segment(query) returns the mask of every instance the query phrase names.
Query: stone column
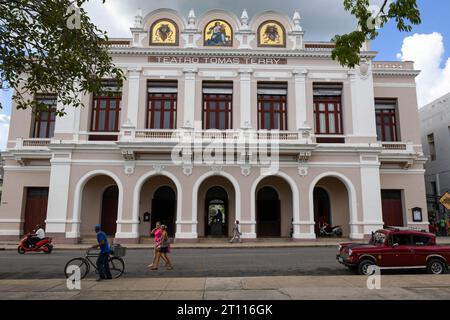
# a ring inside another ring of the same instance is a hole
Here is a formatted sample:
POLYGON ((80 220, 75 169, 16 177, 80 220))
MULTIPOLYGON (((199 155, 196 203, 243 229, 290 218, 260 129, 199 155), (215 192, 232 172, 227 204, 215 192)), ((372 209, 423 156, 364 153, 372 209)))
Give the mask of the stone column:
POLYGON ((294 73, 295 85, 295 105, 296 123, 297 131, 308 127, 307 122, 306 84, 307 70, 302 69, 300 70, 294 70, 293 75, 294 73))
POLYGON ((195 103, 196 81, 196 75, 199 69, 195 68, 186 68, 183 70, 185 79, 185 86, 183 110, 184 119, 183 120, 183 127, 191 129, 194 128, 195 103))
POLYGON ((252 128, 251 117, 251 110, 253 109, 251 95, 251 81, 252 69, 248 68, 239 70, 240 78, 240 115, 241 129, 248 129, 252 128))
POLYGON ((46 225, 46 231, 49 236, 54 237, 57 242, 76 242, 79 237, 79 234, 68 234, 66 237, 66 228, 68 213, 69 185, 70 183, 71 159, 71 153, 54 153, 51 162, 51 167, 48 202, 46 225))
POLYGON ((128 83, 128 87, 127 110, 127 123, 137 128, 138 120, 139 101, 140 83, 142 68, 129 68, 127 77, 128 83))

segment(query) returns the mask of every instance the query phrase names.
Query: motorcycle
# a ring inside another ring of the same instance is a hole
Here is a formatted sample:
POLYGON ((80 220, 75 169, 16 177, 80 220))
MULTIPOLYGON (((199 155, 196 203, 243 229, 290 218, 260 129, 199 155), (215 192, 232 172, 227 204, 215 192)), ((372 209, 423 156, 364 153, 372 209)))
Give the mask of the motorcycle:
POLYGON ((332 226, 326 223, 323 224, 319 226, 320 234, 322 236, 327 236, 342 237, 343 233, 342 226, 332 226))
POLYGON ((42 239, 36 243, 32 246, 28 246, 28 241, 31 236, 30 232, 23 237, 18 246, 17 250, 19 254, 24 254, 27 252, 44 252, 45 254, 49 254, 51 253, 53 249, 52 238, 48 238, 48 237, 42 239))

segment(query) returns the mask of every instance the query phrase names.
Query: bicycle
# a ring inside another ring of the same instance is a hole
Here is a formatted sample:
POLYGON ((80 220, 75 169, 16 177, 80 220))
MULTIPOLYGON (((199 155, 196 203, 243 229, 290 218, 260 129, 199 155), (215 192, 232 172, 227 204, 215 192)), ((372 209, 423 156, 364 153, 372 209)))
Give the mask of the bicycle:
MULTIPOLYGON (((98 258, 99 253, 90 253, 93 248, 89 248, 86 252, 85 257, 80 257, 72 259, 68 261, 65 267, 64 271, 66 278, 72 277, 73 272, 68 272, 69 266, 77 266, 80 270, 80 279, 84 279, 90 271, 91 266, 93 266, 97 274, 98 270, 96 265, 96 261, 94 261, 90 258, 98 258)), ((112 249, 111 254, 108 261, 112 278, 119 278, 124 273, 125 267, 125 263, 121 257, 125 256, 125 247, 116 247, 112 249)))

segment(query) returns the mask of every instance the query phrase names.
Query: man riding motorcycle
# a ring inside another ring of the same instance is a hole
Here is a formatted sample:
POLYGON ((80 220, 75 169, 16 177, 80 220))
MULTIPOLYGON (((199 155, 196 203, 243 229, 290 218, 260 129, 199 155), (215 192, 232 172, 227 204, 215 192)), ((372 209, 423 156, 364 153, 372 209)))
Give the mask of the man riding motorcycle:
POLYGON ((43 239, 45 238, 45 232, 41 225, 36 225, 36 227, 34 233, 30 235, 30 236, 27 243, 28 247, 34 247, 36 243, 37 243, 43 239))

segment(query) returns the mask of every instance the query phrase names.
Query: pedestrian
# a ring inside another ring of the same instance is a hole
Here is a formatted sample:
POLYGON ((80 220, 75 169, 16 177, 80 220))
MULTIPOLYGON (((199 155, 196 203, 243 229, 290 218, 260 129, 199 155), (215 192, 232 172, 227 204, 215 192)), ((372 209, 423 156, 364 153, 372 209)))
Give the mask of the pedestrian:
POLYGON ((233 236, 230 241, 230 243, 233 243, 236 239, 241 243, 242 243, 241 234, 242 234, 239 229, 239 222, 240 221, 236 220, 232 231, 233 235, 233 236))
MULTIPOLYGON (((157 222, 156 223, 155 228, 152 230, 150 234, 153 235, 154 235, 154 253, 152 261, 152 263, 147 267, 152 268, 155 264, 158 252, 157 251, 158 246, 160 245, 162 233, 161 227, 161 223, 159 221, 157 222)), ((163 258, 163 260, 165 260, 167 266, 167 261, 163 258)))
POLYGON ((168 255, 170 251, 170 242, 167 230, 167 226, 165 225, 161 225, 161 230, 162 232, 160 242, 158 246, 157 245, 156 257, 156 261, 151 270, 157 270, 159 266, 160 257, 161 258, 166 261, 166 265, 168 270, 172 270, 173 269, 173 265, 168 255))
POLYGON ((443 215, 439 223, 440 229, 440 235, 443 236, 447 236, 447 224, 446 220, 444 216, 443 215))
POLYGON ((95 281, 100 281, 110 279, 112 279, 112 276, 110 272, 109 265, 109 261, 110 249, 108 241, 107 236, 102 230, 101 232, 101 227, 98 223, 94 228, 97 235, 97 242, 99 243, 91 248, 95 249, 100 248, 100 252, 96 262, 97 268, 99 274, 99 278, 95 281))

